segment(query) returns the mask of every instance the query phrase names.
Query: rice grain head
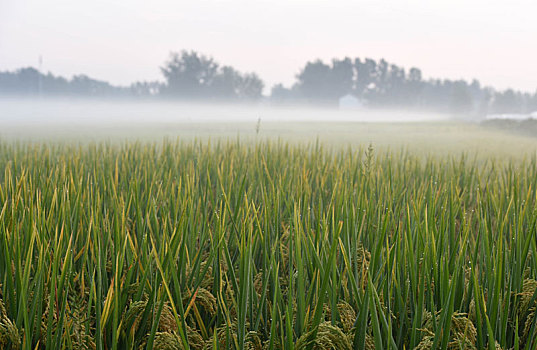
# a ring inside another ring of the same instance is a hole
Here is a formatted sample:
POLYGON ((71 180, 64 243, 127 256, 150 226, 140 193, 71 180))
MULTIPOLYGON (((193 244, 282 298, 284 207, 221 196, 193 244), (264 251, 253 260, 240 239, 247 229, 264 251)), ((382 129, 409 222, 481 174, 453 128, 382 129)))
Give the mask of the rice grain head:
POLYGON ((314 350, 351 350, 352 346, 348 338, 340 328, 332 325, 330 322, 322 322, 318 327, 316 335, 314 339, 310 339, 315 330, 311 330, 303 334, 297 341, 295 345, 295 349, 302 350, 310 348, 314 350))
POLYGON ((21 335, 18 329, 13 321, 8 317, 6 309, 2 299, 0 299, 0 348, 5 349, 11 344, 11 349, 19 349, 21 345, 21 335))
POLYGON ((537 281, 532 279, 527 279, 523 281, 522 292, 518 294, 520 297, 520 301, 519 306, 517 312, 517 316, 521 325, 522 332, 520 340, 521 346, 525 346, 531 335, 531 330, 532 326, 535 321, 535 315, 536 307, 535 303, 532 304, 533 295, 537 289, 537 281))
MULTIPOLYGON (((470 350, 476 349, 477 331, 474 325, 465 313, 454 313, 451 318, 451 322, 450 335, 448 345, 448 349, 451 350, 465 349, 470 350)), ((420 330, 426 334, 422 339, 422 340, 415 349, 431 349, 433 344, 434 336, 433 321, 432 314, 425 310, 423 318, 423 328, 420 330)), ((436 322, 440 322, 440 312, 438 312, 436 318, 436 322)))
MULTIPOLYGON (((123 324, 126 325, 132 322, 131 331, 135 332, 142 326, 146 327, 146 329, 150 329, 152 320, 152 318, 156 315, 158 302, 154 304, 152 312, 153 317, 148 317, 147 324, 141 326, 140 322, 142 321, 143 315, 148 303, 147 299, 143 300, 131 302, 129 308, 123 318, 123 324)), ((159 319, 158 330, 161 332, 172 332, 176 330, 177 326, 175 318, 169 302, 164 302, 164 304, 159 319)))

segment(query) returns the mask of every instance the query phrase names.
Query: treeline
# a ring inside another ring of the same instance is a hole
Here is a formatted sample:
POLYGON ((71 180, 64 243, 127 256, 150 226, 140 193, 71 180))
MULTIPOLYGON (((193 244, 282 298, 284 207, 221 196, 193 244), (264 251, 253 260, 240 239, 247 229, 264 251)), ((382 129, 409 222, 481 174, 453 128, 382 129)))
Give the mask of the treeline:
POLYGON ((230 66, 222 66, 212 58, 197 53, 193 51, 183 51, 179 53, 170 53, 170 59, 160 68, 165 80, 164 83, 156 81, 148 82, 136 82, 126 87, 112 85, 107 82, 93 79, 83 75, 76 75, 71 80, 50 74, 42 74, 36 69, 31 67, 19 69, 13 72, 0 72, 0 95, 23 96, 79 96, 102 97, 162 97, 172 99, 194 100, 198 99, 229 100, 241 101, 258 99, 262 97, 264 82, 254 73, 241 73, 230 66))
POLYGON ((319 60, 307 63, 296 76, 296 81, 290 89, 280 84, 273 87, 271 93, 272 100, 281 103, 300 101, 316 104, 335 105, 341 96, 352 95, 370 107, 376 106, 435 110, 454 113, 483 115, 491 113, 525 113, 537 110, 537 91, 533 94, 513 90, 497 91, 489 87, 484 87, 476 80, 469 82, 462 80, 432 79, 424 80, 420 69, 414 68, 407 70, 382 59, 378 61, 367 58, 365 60, 345 58, 335 59, 329 64, 319 60))
MULTIPOLYGON (((537 110, 537 94, 511 90, 497 91, 489 87, 484 87, 477 81, 438 79, 424 79, 419 68, 406 69, 383 60, 343 58, 333 59, 329 64, 319 60, 306 63, 296 76, 295 82, 288 88, 280 84, 274 85, 268 98, 272 104, 303 103, 318 105, 337 106, 341 96, 350 95, 369 107, 389 107, 430 110, 471 115, 484 115, 494 113, 527 113, 537 110)), ((18 95, 122 97, 179 99, 188 100, 253 101, 263 98, 264 82, 254 73, 241 73, 231 66, 221 65, 212 58, 193 51, 183 51, 172 54, 160 69, 165 81, 137 82, 126 87, 114 86, 107 82, 93 79, 79 74, 70 80, 50 74, 43 74, 34 68, 25 68, 10 72, 0 72, 0 95, 18 95)))
POLYGON ((53 75, 49 72, 48 74, 43 74, 33 67, 29 67, 16 70, 13 72, 0 72, 0 95, 33 96, 43 95, 46 96, 94 96, 101 97, 108 96, 115 97, 128 95, 129 88, 113 86, 107 82, 93 79, 85 75, 77 75, 69 79, 53 75))

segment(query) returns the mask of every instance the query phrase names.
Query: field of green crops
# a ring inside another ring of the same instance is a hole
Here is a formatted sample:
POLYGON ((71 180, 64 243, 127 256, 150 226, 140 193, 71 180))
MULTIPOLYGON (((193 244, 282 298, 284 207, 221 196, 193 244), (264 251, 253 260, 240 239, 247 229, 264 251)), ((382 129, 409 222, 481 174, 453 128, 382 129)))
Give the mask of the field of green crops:
POLYGON ((134 141, 121 144, 0 143, 0 348, 11 349, 481 349, 535 349, 537 345, 537 231, 537 158, 495 161, 454 155, 451 159, 369 148, 327 149, 320 144, 294 145, 272 141, 244 144, 237 142, 179 142, 143 143, 134 141))

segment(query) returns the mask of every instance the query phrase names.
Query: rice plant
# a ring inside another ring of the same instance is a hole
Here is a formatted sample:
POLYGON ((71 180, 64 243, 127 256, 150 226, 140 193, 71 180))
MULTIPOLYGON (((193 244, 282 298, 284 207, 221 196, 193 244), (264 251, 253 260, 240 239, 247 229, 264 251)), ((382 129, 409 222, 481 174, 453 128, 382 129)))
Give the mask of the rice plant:
POLYGON ((91 144, 87 145, 56 144, 0 143, 0 347, 8 349, 441 349, 534 349, 537 345, 536 333, 537 267, 537 159, 513 160, 471 159, 464 155, 447 158, 417 156, 395 151, 378 153, 373 149, 327 149, 321 144, 294 146, 279 142, 260 142, 256 144, 165 141, 160 143, 91 144))

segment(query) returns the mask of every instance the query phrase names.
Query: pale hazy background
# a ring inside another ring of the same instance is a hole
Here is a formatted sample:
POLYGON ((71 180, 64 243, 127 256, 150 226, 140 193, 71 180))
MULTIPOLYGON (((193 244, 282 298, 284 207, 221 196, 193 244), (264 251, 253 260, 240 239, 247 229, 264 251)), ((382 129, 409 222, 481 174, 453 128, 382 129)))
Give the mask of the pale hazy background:
POLYGON ((290 84, 305 62, 317 58, 328 60, 334 57, 360 57, 383 58, 406 68, 413 66, 421 68, 425 78, 433 77, 470 80, 474 78, 500 89, 511 88, 529 91, 536 91, 537 63, 537 2, 526 0, 496 1, 472 0, 397 1, 291 0, 250 1, 246 0, 213 1, 131 0, 127 1, 101 0, 84 1, 60 0, 0 0, 0 68, 5 71, 25 66, 37 66, 39 54, 43 56, 43 70, 66 76, 81 73, 116 84, 128 84, 137 80, 162 79, 159 69, 171 50, 191 49, 214 56, 220 63, 232 65, 243 71, 256 71, 266 83, 266 89, 279 82, 290 84))

